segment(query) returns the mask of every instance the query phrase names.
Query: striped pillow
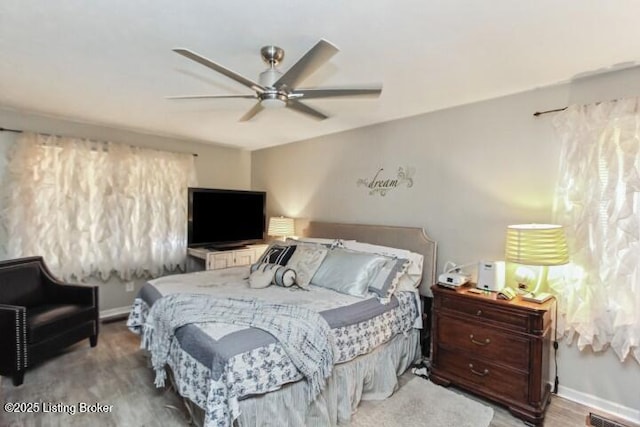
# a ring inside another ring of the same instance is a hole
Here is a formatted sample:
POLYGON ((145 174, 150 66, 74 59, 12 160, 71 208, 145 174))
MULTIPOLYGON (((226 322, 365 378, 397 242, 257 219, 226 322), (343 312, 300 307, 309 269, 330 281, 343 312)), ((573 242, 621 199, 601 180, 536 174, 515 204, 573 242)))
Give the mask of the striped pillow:
POLYGON ((287 246, 276 243, 270 245, 257 262, 258 263, 266 263, 273 264, 286 265, 289 260, 296 249, 296 246, 287 246))

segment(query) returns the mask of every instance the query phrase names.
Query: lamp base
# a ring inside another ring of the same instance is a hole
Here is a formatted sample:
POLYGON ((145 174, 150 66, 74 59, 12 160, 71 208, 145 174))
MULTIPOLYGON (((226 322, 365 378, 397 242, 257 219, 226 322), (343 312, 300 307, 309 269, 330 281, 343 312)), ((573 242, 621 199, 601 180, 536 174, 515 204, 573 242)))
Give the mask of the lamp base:
POLYGON ((540 304, 543 303, 553 297, 553 295, 549 293, 545 292, 541 292, 537 293, 530 292, 525 294, 521 295, 522 300, 536 303, 540 304))

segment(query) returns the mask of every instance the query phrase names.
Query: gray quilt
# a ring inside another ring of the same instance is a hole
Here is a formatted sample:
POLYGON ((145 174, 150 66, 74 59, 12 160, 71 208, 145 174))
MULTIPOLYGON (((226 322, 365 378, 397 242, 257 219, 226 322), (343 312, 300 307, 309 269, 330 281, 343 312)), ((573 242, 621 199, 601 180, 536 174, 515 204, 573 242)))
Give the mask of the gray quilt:
MULTIPOLYGON (((205 410, 207 425, 220 425, 217 420, 225 418, 222 408, 224 404, 219 397, 225 388, 233 387, 235 396, 241 399, 277 389, 284 384, 302 379, 304 375, 291 360, 281 343, 270 333, 263 329, 252 327, 233 327, 221 332, 213 331, 205 324, 199 322, 177 327, 170 350, 169 361, 181 394, 193 401, 205 410)), ((334 363, 341 363, 366 353, 400 333, 410 330, 419 314, 413 293, 400 292, 386 305, 379 303, 375 297, 363 300, 351 298, 348 305, 324 304, 329 309, 319 310, 319 315, 331 329, 332 340, 335 346, 334 363)), ((177 282, 173 288, 165 283, 146 284, 139 293, 131 312, 128 325, 132 331, 140 333, 147 321, 149 312, 162 296, 183 290, 194 293, 211 286, 210 292, 224 294, 229 288, 240 293, 240 298, 255 294, 241 283, 227 284, 193 285, 201 280, 207 281, 209 276, 202 274, 189 286, 177 282)), ((294 295, 295 300, 305 300, 313 305, 318 298, 325 298, 330 291, 320 288, 294 295)), ((231 402, 230 413, 237 411, 237 402, 231 402)), ((264 292, 296 292, 280 288, 264 292)), ((285 294, 278 294, 276 299, 287 298, 285 294)))

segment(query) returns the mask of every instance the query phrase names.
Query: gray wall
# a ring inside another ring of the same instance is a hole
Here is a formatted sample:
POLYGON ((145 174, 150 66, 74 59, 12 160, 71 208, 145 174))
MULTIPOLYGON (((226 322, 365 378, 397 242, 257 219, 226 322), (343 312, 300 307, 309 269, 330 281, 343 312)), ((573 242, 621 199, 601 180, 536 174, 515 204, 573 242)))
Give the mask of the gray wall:
POLYGON ((178 139, 90 124, 77 122, 7 109, 0 108, 0 127, 14 129, 27 130, 32 132, 123 143, 151 148, 177 152, 194 153, 199 154, 195 161, 198 181, 200 186, 238 189, 248 189, 250 185, 250 167, 251 157, 250 152, 233 148, 178 139))
MULTIPOLYGON (((250 174, 251 156, 250 152, 238 149, 164 137, 77 122, 15 111, 8 109, 0 109, 0 127, 5 128, 25 130, 41 133, 124 143, 150 148, 198 154, 195 161, 198 185, 204 187, 239 189, 250 189, 250 174)), ((100 285, 100 307, 103 312, 128 307, 132 304, 135 293, 143 284, 144 280, 134 280, 134 292, 126 292, 126 285, 115 277, 105 283, 97 279, 91 282, 100 285)), ((4 179, 4 167, 2 154, 17 137, 16 133, 0 132, 0 180, 4 179)), ((6 236, 0 226, 0 260, 6 256, 2 249, 6 236)))
POLYGON ((524 96, 513 96, 447 110, 307 141, 253 152, 252 169, 252 188, 259 190, 268 190, 269 212, 302 218, 361 223, 420 226, 439 242, 438 255, 440 269, 447 260, 460 264, 485 259, 502 259, 505 226, 515 222, 550 221, 551 205, 560 147, 555 140, 547 118, 534 119, 531 114, 537 109, 557 106, 566 102, 566 89, 555 88, 544 92, 537 91, 524 96), (401 186, 384 196, 370 195, 366 187, 356 185, 359 178, 370 178, 382 167, 384 177, 394 177, 399 166, 415 168, 413 187, 401 186))
MULTIPOLYGON (((548 222, 552 220, 552 199, 559 163, 560 144, 552 126, 553 114, 533 118, 532 112, 562 107, 574 102, 590 102, 640 94, 640 72, 638 68, 578 79, 574 82, 436 112, 310 140, 252 152, 252 188, 268 191, 270 214, 342 222, 420 226, 438 241, 438 272, 447 260, 462 264, 480 260, 503 259, 505 227, 509 224, 528 222, 548 222), (415 168, 414 185, 410 188, 400 186, 383 197, 369 194, 365 187, 356 185, 358 179, 372 177, 380 167, 386 177, 393 178, 399 166, 415 168)), ((562 343, 559 352, 559 374, 562 394, 587 401, 593 397, 634 409, 630 413, 640 419, 640 370, 637 362, 630 360, 621 364, 610 351, 601 354, 581 353, 567 343, 562 343)))

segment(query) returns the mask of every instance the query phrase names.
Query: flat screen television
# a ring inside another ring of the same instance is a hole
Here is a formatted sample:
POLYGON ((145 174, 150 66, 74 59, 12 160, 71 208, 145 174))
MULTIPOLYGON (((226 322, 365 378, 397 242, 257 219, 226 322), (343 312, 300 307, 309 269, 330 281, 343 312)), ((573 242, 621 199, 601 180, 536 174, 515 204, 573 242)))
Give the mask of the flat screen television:
POLYGON ((188 247, 204 247, 215 249, 238 247, 254 243, 262 242, 264 238, 266 219, 266 193, 258 191, 247 191, 201 188, 188 188, 188 247))

